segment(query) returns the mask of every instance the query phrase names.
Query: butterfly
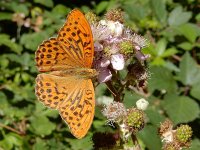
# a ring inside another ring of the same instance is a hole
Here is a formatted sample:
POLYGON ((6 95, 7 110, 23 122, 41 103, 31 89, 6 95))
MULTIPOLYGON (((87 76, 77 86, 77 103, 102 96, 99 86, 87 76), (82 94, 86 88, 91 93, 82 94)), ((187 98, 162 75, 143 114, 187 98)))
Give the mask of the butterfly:
POLYGON ((69 128, 71 132, 76 138, 80 139, 84 137, 87 133, 92 123, 94 115, 95 107, 95 94, 93 84, 91 79, 97 75, 97 71, 95 69, 91 69, 93 61, 94 53, 94 46, 91 28, 83 13, 77 9, 75 9, 70 12, 64 25, 60 30, 56 38, 51 38, 43 42, 38 48, 35 54, 36 65, 37 65, 38 70, 42 73, 37 75, 36 80, 35 92, 38 99, 46 106, 53 109, 57 109, 61 117, 65 121, 69 128))

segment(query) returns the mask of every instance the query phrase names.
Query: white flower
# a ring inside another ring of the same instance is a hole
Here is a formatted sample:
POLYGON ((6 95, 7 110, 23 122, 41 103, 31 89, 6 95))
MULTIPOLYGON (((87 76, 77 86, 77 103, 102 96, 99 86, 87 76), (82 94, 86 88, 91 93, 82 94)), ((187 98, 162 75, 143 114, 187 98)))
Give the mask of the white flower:
POLYGON ((124 67, 125 63, 124 58, 122 54, 116 54, 111 56, 111 61, 113 68, 113 69, 118 70, 122 70, 124 67))
POLYGON ((96 41, 94 42, 104 40, 109 38, 111 34, 111 32, 107 25, 103 25, 105 24, 104 21, 101 20, 99 23, 93 24, 91 26, 93 36, 93 40, 96 41))
POLYGON ((114 37, 117 36, 121 36, 123 32, 124 27, 122 23, 121 25, 121 23, 117 21, 117 22, 112 21, 108 21, 107 24, 108 28, 110 29, 112 34, 114 37))
POLYGON ((142 98, 140 99, 136 102, 136 104, 137 108, 142 110, 146 110, 149 104, 149 102, 142 98))

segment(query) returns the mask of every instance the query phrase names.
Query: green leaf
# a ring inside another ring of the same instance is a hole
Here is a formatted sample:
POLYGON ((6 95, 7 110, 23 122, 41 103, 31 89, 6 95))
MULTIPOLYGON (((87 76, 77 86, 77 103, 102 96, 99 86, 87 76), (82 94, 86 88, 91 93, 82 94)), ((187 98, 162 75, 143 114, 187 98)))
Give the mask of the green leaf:
POLYGON ((50 122, 48 118, 45 116, 39 115, 41 116, 33 116, 31 119, 31 131, 35 134, 42 136, 48 135, 52 133, 52 132, 56 127, 56 125, 54 123, 50 122))
POLYGON ((168 92, 175 92, 177 88, 176 82, 173 78, 173 76, 171 72, 167 69, 163 67, 152 67, 151 69, 150 67, 151 76, 149 80, 149 89, 152 93, 155 89, 160 90, 166 90, 168 92))
POLYGON ((70 146, 71 144, 71 150, 83 150, 83 146, 84 144, 84 149, 91 150, 93 147, 91 139, 92 138, 90 134, 86 134, 88 135, 82 139, 74 139, 66 138, 66 141, 69 142, 70 146))
POLYGON ((21 53, 22 49, 21 45, 16 44, 15 42, 11 41, 9 35, 4 34, 0 34, 0 40, 1 38, 0 42, 0 46, 3 45, 4 45, 10 48, 10 50, 11 50, 16 53, 19 54, 21 53))
POLYGON ((138 133, 139 138, 142 139, 142 140, 148 148, 150 150, 157 150, 161 149, 161 141, 157 133, 157 127, 150 125, 146 125, 144 129, 138 133))
POLYGON ((50 8, 54 6, 53 0, 34 0, 35 3, 38 3, 47 7, 51 7, 50 8))
POLYGON ((200 144, 200 140, 196 138, 194 140, 193 138, 190 148, 190 150, 199 150, 200 144))
POLYGON ((12 13, 2 12, 0 12, 0 21, 3 20, 11 20, 12 18, 13 13, 12 15, 12 13))
POLYGON ((166 61, 164 65, 164 67, 165 67, 170 70, 172 71, 179 72, 180 70, 177 66, 170 61, 166 61))
POLYGON ((160 126, 160 122, 164 121, 165 119, 165 117, 160 114, 159 111, 160 110, 148 109, 144 112, 147 114, 147 118, 148 117, 150 122, 154 125, 158 127, 160 126))
POLYGON ((177 53, 179 51, 175 48, 168 48, 170 49, 166 49, 166 51, 160 56, 163 57, 168 57, 173 55, 177 53))
POLYGON ((155 50, 157 56, 161 56, 164 52, 166 49, 167 43, 166 39, 161 39, 157 42, 155 50))
POLYGON ((125 1, 124 0, 124 4, 123 8, 130 18, 131 20, 135 20, 140 21, 144 19, 150 14, 150 10, 151 10, 149 6, 149 3, 146 1, 141 1, 141 3, 144 2, 143 4, 137 3, 135 1, 131 0, 127 1, 129 0, 125 1))
POLYGON ((191 95, 196 98, 200 101, 200 82, 195 83, 192 87, 192 88, 190 92, 191 95))
POLYGON ((189 20, 192 16, 192 13, 190 12, 184 12, 182 6, 177 6, 169 15, 168 22, 170 26, 178 26, 185 23, 189 21, 189 20))
POLYGON ((161 0, 152 0, 150 1, 151 7, 154 9, 152 9, 154 12, 156 16, 161 23, 165 23, 166 22, 167 14, 166 8, 165 1, 161 0))
POLYGON ((44 32, 40 32, 35 33, 23 34, 20 40, 21 45, 22 44, 28 49, 35 51, 37 49, 38 45, 42 43, 43 40, 48 38, 47 34, 44 32))
POLYGON ((178 78, 177 76, 178 80, 179 80, 185 85, 192 85, 199 81, 200 79, 200 69, 197 65, 193 58, 189 55, 190 54, 186 52, 182 58, 181 62, 180 63, 180 72, 178 74, 178 78))
POLYGON ((188 51, 191 50, 192 50, 193 46, 190 42, 184 42, 180 44, 177 46, 183 49, 188 51))
POLYGON ((22 146, 23 142, 23 138, 17 134, 15 133, 11 133, 13 132, 9 133, 5 135, 4 134, 4 139, 0 141, 0 150, 1 148, 1 147, 6 149, 4 150, 11 150, 13 147, 18 146, 18 147, 22 146))
POLYGON ((192 43, 194 43, 198 35, 196 29, 195 29, 193 24, 187 23, 188 24, 184 24, 180 26, 179 25, 178 31, 187 39, 192 43))
POLYGON ((165 98, 163 102, 164 103, 161 103, 164 109, 169 116, 170 119, 176 124, 182 123, 186 123, 192 121, 198 117, 199 117, 200 113, 199 107, 197 103, 192 99, 188 97, 184 96, 180 96, 168 94, 165 98))
POLYGON ((109 2, 107 1, 102 1, 97 5, 96 10, 96 12, 97 14, 101 13, 105 10, 106 10, 107 7, 109 2))
POLYGON ((54 7, 53 8, 52 13, 61 14, 59 15, 66 16, 66 13, 67 15, 70 11, 70 8, 67 7, 63 5, 59 4, 54 7))
POLYGON ((142 96, 135 93, 136 92, 125 91, 124 101, 123 102, 126 108, 130 108, 131 107, 136 106, 136 101, 144 97, 142 97, 142 96))
POLYGON ((38 138, 37 137, 36 142, 33 147, 33 150, 48 150, 47 146, 44 140, 42 140, 38 138))

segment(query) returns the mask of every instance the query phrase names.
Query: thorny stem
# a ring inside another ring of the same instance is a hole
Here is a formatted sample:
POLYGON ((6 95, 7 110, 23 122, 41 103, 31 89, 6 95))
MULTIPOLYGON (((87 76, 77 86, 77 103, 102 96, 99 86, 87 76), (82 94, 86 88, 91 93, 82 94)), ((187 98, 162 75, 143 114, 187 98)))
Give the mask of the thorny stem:
POLYGON ((0 127, 5 128, 20 135, 24 135, 24 132, 19 131, 9 126, 5 125, 1 123, 0 122, 0 127))

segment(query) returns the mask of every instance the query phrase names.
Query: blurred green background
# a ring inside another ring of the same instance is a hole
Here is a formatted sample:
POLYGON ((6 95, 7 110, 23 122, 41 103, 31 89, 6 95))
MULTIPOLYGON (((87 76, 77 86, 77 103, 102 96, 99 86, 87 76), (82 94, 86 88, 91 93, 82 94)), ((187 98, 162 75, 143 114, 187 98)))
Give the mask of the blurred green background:
MULTIPOLYGON (((142 51, 145 53, 150 53, 151 57, 149 61, 149 71, 151 76, 148 82, 148 93, 140 92, 137 94, 128 90, 125 94, 125 104, 127 108, 135 105, 136 100, 143 97, 149 101, 150 105, 146 111, 147 117, 147 123, 144 129, 138 133, 139 140, 144 148, 151 150, 161 150, 161 142, 156 130, 165 118, 170 118, 175 125, 187 123, 192 127, 193 133, 191 150, 198 150, 200 146, 200 74, 200 0, 194 0, 126 0, 93 1, 85 0, 0 0, 0 104, 0 150, 64 150, 68 149, 75 150, 88 150, 93 149, 92 135, 96 132, 107 132, 115 130, 105 124, 106 119, 101 114, 97 107, 93 124, 89 132, 85 138, 81 140, 74 139, 64 122, 61 119, 56 111, 45 108, 36 98, 34 91, 35 78, 38 73, 35 66, 34 55, 38 45, 45 39, 54 36, 65 21, 66 15, 74 8, 78 8, 85 12, 91 10, 101 17, 108 10, 112 8, 121 8, 125 13, 125 24, 131 28, 137 33, 145 36, 150 41, 150 45, 142 51)), ((102 84, 96 88, 96 98, 106 95, 109 96, 105 85, 102 84)))

